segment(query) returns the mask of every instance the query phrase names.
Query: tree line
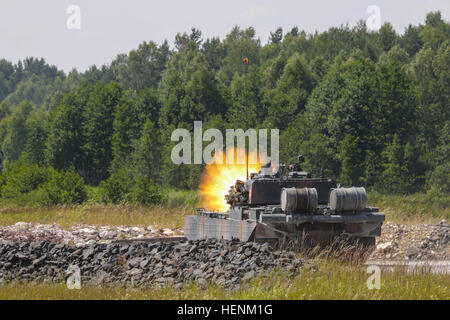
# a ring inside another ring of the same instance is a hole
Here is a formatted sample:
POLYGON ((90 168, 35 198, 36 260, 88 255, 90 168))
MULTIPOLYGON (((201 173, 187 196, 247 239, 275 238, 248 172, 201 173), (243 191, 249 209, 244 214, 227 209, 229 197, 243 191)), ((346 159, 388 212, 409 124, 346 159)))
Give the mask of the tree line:
MULTIPOLYGON (((13 177, 32 166, 47 174, 46 182, 67 176, 70 185, 76 184, 74 174, 88 187, 102 186, 104 201, 116 202, 133 199, 138 202, 157 193, 158 185, 177 188, 197 188, 203 165, 174 165, 169 157, 174 143, 170 141, 171 132, 178 127, 192 130, 194 120, 203 120, 203 128, 280 129, 280 161, 292 163, 300 152, 306 159, 304 167, 315 175, 335 178, 344 185, 361 185, 384 192, 403 194, 426 190, 431 193, 448 195, 450 188, 449 138, 450 134, 450 24, 442 19, 440 12, 431 12, 426 17, 424 24, 410 25, 399 35, 388 22, 377 31, 369 31, 362 20, 354 26, 333 27, 323 32, 307 33, 295 27, 286 33, 281 27, 271 33, 266 44, 256 37, 254 28, 241 29, 236 25, 224 39, 215 37, 204 40, 200 30, 193 28, 190 33, 178 33, 172 50, 167 43, 144 42, 127 54, 120 54, 110 63, 99 67, 93 66, 83 73, 73 70, 67 74, 41 59, 29 58, 14 64, 4 59, 0 60, 0 136, 1 196, 10 193, 13 177), (248 67, 243 62, 243 58, 249 58, 248 67)), ((30 188, 15 193, 26 194, 30 188)))

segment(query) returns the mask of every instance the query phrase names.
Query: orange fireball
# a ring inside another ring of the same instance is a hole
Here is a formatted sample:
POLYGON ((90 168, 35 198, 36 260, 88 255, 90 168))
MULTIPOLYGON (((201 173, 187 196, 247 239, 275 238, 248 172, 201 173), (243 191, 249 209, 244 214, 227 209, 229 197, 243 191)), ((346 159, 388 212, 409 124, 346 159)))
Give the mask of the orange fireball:
MULTIPOLYGON (((224 164, 216 164, 215 162, 206 166, 204 171, 200 179, 199 190, 202 207, 207 209, 221 212, 225 212, 229 207, 225 200, 225 195, 227 194, 230 187, 235 185, 236 180, 240 180, 245 181, 247 172, 245 164, 227 164, 223 161, 224 164)), ((249 174, 253 172, 258 172, 262 166, 259 160, 257 164, 249 164, 249 174)), ((215 159, 224 159, 224 152, 220 152, 215 155, 215 159)), ((238 152, 234 152, 235 156, 238 152)))

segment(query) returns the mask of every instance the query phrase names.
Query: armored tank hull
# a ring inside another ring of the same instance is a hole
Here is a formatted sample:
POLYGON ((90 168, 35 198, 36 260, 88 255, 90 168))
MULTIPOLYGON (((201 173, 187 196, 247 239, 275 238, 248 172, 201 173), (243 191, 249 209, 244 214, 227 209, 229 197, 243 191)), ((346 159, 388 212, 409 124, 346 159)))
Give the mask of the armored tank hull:
POLYGON ((264 241, 271 242, 283 239, 295 239, 310 240, 316 243, 325 243, 331 241, 338 236, 342 238, 359 240, 369 244, 375 241, 375 237, 381 235, 381 225, 385 218, 385 214, 378 212, 377 208, 369 207, 364 211, 354 215, 337 214, 327 215, 307 215, 283 213, 284 212, 274 213, 269 206, 252 208, 236 207, 232 208, 226 213, 215 212, 198 209, 198 214, 186 217, 184 227, 185 236, 190 240, 195 240, 208 238, 227 239, 225 240, 237 239, 241 241, 264 241))
POLYGON ((311 178, 310 174, 299 170, 299 165, 291 166, 289 172, 279 171, 275 174, 264 166, 258 174, 252 174, 251 179, 244 181, 237 181, 236 185, 231 187, 226 199, 231 208, 226 212, 209 211, 204 209, 197 209, 197 214, 185 217, 184 232, 186 237, 190 240, 209 238, 246 241, 266 241, 271 242, 283 239, 293 239, 310 240, 315 243, 325 243, 337 237, 356 240, 369 245, 375 244, 375 237, 381 235, 381 226, 386 216, 375 207, 367 206, 367 198, 365 188, 339 188, 335 180, 322 178, 311 178))

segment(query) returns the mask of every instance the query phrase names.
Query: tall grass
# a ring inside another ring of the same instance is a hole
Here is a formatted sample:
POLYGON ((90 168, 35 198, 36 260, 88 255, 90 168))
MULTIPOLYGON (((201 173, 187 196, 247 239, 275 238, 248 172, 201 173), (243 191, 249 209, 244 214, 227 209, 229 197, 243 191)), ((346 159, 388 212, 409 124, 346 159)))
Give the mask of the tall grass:
POLYGON ((185 216, 194 214, 194 208, 190 206, 169 207, 165 205, 149 206, 113 205, 80 205, 78 206, 63 206, 28 208, 6 208, 0 210, 0 225, 10 225, 19 221, 36 223, 49 224, 55 223, 65 228, 81 223, 95 225, 110 225, 114 226, 123 225, 151 225, 156 227, 179 228, 183 226, 185 216))
MULTIPOLYGON (((48 224, 55 223, 63 227, 70 227, 79 223, 97 225, 151 225, 157 227, 180 228, 183 226, 185 216, 194 214, 198 199, 198 195, 196 191, 187 191, 169 190, 167 193, 167 200, 165 204, 148 206, 140 206, 124 204, 120 205, 104 204, 97 202, 91 201, 81 205, 37 206, 20 206, 10 203, 3 203, 0 209, 0 225, 10 225, 20 221, 27 222, 48 224)), ((91 188, 88 193, 95 192, 91 188)))
POLYGON ((442 219, 450 219, 450 196, 433 197, 422 193, 417 193, 409 195, 388 195, 375 192, 369 192, 368 197, 369 205, 380 207, 380 211, 385 212, 387 221, 398 223, 405 223, 409 224, 418 223, 435 223, 442 219))
POLYGON ((116 286, 108 287, 84 286, 79 290, 68 290, 64 284, 53 284, 27 285, 15 283, 0 286, 0 299, 234 299, 287 299, 291 300, 308 299, 415 299, 419 300, 430 299, 450 299, 450 277, 446 275, 440 275, 421 273, 409 274, 404 271, 398 270, 394 272, 382 272, 380 289, 368 289, 367 284, 368 274, 365 266, 352 264, 344 264, 338 261, 322 261, 318 269, 306 269, 296 276, 291 276, 288 272, 281 270, 275 271, 266 276, 260 276, 244 284, 242 288, 236 291, 225 289, 210 283, 205 289, 193 284, 187 284, 182 290, 173 288, 173 286, 157 287, 152 287, 144 289, 126 288, 116 286))
MULTIPOLYGON (((174 228, 182 228, 184 217, 195 213, 195 208, 199 202, 199 197, 197 191, 175 190, 168 190, 166 203, 162 205, 149 206, 121 205, 106 205, 92 200, 81 205, 61 206, 42 206, 32 205, 20 206, 16 204, 3 202, 0 207, 0 225, 9 225, 20 221, 40 223, 56 223, 64 227, 69 227, 75 224, 80 223, 99 225, 150 225, 174 228)), ((369 205, 378 206, 380 210, 386 213, 386 218, 389 222, 410 224, 417 223, 436 223, 443 219, 450 220, 450 197, 431 198, 423 194, 415 194, 406 196, 386 195, 370 192, 368 196, 369 205)), ((88 194, 95 193, 95 190, 88 190, 88 194)))
POLYGON ((169 190, 167 193, 167 205, 170 207, 177 207, 184 206, 195 207, 198 205, 200 198, 198 192, 195 190, 169 190))

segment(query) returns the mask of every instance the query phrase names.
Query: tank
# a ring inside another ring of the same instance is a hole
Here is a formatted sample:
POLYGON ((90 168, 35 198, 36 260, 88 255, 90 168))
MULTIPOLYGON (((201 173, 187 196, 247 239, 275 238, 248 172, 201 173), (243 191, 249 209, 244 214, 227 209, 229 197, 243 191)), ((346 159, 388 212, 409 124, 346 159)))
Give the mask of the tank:
POLYGON ((302 170, 301 165, 303 157, 299 155, 299 162, 291 165, 281 165, 274 173, 270 163, 263 165, 258 173, 252 173, 249 179, 243 181, 237 180, 234 186, 231 186, 225 199, 230 206, 227 212, 208 211, 202 208, 197 209, 197 214, 185 217, 184 232, 188 240, 195 240, 207 238, 247 241, 264 241, 271 242, 289 239, 295 239, 310 240, 315 243, 327 243, 337 238, 355 240, 366 245, 374 245, 376 236, 380 236, 382 223, 385 219, 385 214, 379 211, 378 207, 367 206, 367 197, 365 189, 361 187, 341 188, 333 179, 320 177, 316 178, 309 173, 302 170))

